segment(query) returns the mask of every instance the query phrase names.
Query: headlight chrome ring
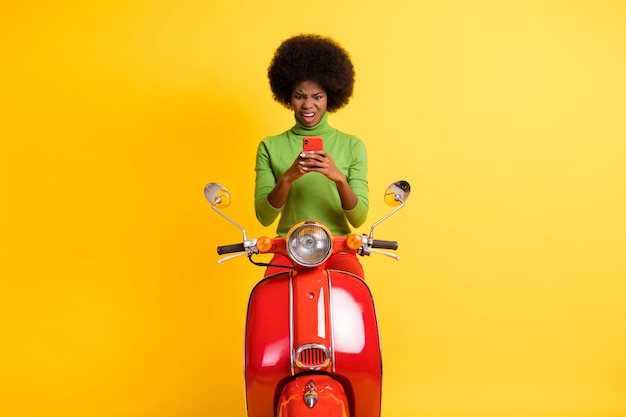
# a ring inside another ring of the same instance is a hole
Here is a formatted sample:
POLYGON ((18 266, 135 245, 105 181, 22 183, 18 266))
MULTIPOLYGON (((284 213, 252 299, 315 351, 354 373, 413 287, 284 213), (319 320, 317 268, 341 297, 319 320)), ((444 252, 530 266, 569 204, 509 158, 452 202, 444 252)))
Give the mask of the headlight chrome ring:
POLYGON ((311 220, 301 222, 293 226, 288 233, 286 238, 287 242, 287 251, 292 260, 301 266, 310 267, 315 267, 325 262, 331 254, 332 248, 332 237, 328 228, 322 224, 311 220))

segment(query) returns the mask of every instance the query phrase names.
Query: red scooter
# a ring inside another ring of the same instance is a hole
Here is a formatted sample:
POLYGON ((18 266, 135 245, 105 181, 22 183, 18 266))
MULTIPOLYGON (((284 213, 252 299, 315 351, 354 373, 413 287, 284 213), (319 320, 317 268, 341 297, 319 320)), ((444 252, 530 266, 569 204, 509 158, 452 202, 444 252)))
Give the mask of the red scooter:
POLYGON ((378 253, 399 259, 396 255, 378 249, 397 250, 397 242, 373 239, 373 231, 376 226, 403 207, 410 193, 410 184, 405 181, 397 181, 386 190, 385 202, 395 208, 371 227, 369 235, 332 236, 326 225, 314 220, 305 220, 293 226, 286 236, 273 238, 267 237, 248 239, 243 228, 219 210, 228 206, 231 200, 230 193, 220 184, 210 183, 205 186, 204 194, 214 210, 242 231, 243 243, 217 247, 218 255, 237 253, 220 259, 218 264, 245 254, 255 265, 268 266, 252 260, 252 255, 276 253, 287 256, 293 261, 293 267, 266 277, 257 284, 251 293, 248 306, 245 334, 245 381, 248 417, 379 417, 381 406, 381 386, 382 368, 378 324, 371 292, 363 279, 345 271, 326 269, 325 264, 329 257, 336 253, 356 253, 362 256, 378 253))

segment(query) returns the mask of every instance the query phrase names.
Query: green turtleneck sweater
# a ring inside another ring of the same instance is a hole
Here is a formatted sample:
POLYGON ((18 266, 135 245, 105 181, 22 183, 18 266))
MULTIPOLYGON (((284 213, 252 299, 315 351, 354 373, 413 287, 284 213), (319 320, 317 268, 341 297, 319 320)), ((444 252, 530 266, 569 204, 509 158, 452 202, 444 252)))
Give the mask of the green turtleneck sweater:
POLYGON ((351 233, 350 225, 357 228, 365 222, 368 210, 367 155, 364 143, 358 138, 339 131, 328 124, 326 113, 315 127, 305 127, 296 119, 296 125, 282 134, 265 138, 259 145, 256 157, 255 209, 257 218, 263 226, 270 226, 280 213, 280 218, 276 232, 283 237, 296 222, 306 219, 314 219, 322 222, 329 227, 332 235, 346 235, 351 233), (335 183, 319 173, 311 172, 306 174, 292 183, 286 202, 282 208, 274 208, 268 201, 267 196, 273 189, 278 181, 302 151, 302 140, 303 136, 322 136, 324 143, 324 149, 333 160, 338 169, 343 173, 358 199, 357 205, 351 210, 343 210, 335 183))

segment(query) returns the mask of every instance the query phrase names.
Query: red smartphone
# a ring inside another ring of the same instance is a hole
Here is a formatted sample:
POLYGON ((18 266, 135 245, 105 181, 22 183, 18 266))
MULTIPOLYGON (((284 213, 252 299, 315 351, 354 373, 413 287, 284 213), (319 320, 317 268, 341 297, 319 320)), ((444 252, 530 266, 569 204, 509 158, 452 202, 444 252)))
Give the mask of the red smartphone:
POLYGON ((323 150, 323 141, 322 137, 304 137, 303 140, 303 151, 314 151, 323 150))

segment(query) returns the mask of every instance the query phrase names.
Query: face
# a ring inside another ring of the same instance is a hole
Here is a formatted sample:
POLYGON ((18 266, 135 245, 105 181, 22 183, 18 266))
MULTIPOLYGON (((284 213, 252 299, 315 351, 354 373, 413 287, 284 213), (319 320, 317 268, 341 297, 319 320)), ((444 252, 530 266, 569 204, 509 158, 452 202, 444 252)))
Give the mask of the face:
POLYGON ((327 105, 327 96, 325 90, 317 83, 313 81, 305 81, 296 85, 292 91, 291 104, 295 112, 296 118, 305 126, 310 127, 314 126, 319 122, 326 111, 327 105))

